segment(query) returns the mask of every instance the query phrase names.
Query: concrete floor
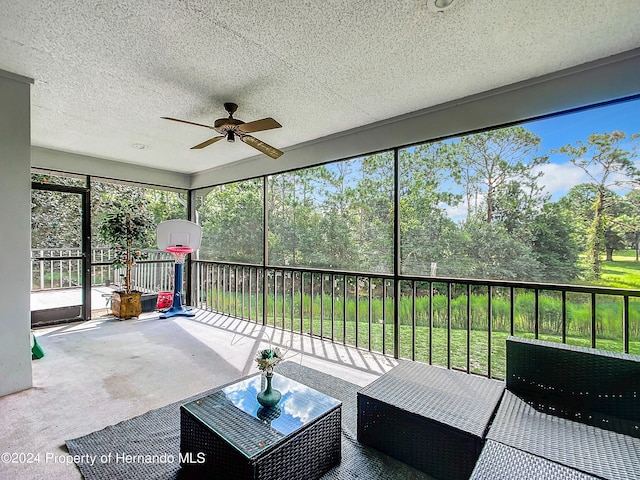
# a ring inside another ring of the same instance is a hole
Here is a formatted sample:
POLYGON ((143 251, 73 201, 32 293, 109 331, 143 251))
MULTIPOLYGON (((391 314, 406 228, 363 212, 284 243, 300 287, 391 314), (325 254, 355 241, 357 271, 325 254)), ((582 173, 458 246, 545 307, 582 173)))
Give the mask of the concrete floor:
POLYGON ((396 364, 393 359, 304 336, 284 332, 205 311, 199 311, 195 318, 158 319, 158 313, 144 314, 141 318, 122 321, 110 318, 39 329, 33 331, 45 353, 44 358, 33 361, 33 388, 0 398, 0 453, 25 454, 17 463, 8 463, 0 456, 0 478, 23 479, 47 478, 53 480, 82 478, 66 451, 65 440, 84 435, 257 371, 254 357, 256 350, 269 347, 269 341, 287 351, 286 358, 360 385, 366 385, 396 364))

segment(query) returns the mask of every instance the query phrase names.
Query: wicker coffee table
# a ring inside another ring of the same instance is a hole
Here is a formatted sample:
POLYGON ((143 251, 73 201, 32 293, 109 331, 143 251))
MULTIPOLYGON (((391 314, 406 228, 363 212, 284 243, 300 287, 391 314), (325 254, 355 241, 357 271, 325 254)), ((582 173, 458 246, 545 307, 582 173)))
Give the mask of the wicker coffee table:
POLYGON ((262 375, 258 374, 221 388, 209 395, 181 406, 181 425, 180 458, 184 473, 190 475, 214 474, 216 478, 253 479, 317 479, 341 461, 341 402, 309 387, 277 374, 273 377, 273 386, 283 394, 277 407, 266 409, 257 403, 256 396, 264 387, 262 375))

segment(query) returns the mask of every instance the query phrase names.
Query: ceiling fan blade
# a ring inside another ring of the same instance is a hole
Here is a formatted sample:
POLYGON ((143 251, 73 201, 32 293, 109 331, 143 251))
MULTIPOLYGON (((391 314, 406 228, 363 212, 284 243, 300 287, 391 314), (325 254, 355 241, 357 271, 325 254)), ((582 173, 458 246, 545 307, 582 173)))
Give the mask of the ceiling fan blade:
POLYGON ((226 137, 222 136, 218 136, 210 139, 202 143, 195 146, 191 147, 191 149, 201 149, 206 147, 226 137))
POLYGON ((242 124, 237 127, 241 132, 246 133, 250 133, 272 129, 279 128, 283 127, 277 121, 272 118, 268 117, 263 119, 250 122, 242 124))
POLYGON ((277 149, 256 138, 249 135, 245 135, 241 137, 242 141, 247 144, 267 155, 274 159, 278 158, 285 153, 277 149))
POLYGON ((178 119, 169 117, 162 117, 160 118, 178 122, 179 122, 192 125, 204 127, 210 129, 215 129, 211 126, 206 125, 178 119))

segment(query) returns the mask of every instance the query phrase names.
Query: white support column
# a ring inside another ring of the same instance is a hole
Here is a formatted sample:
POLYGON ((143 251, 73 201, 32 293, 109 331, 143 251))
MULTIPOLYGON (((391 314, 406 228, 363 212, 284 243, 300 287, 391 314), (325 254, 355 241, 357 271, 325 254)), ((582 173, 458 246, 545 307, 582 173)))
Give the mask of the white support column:
POLYGON ((30 91, 31 79, 0 70, 0 264, 2 268, 0 279, 0 396, 30 388, 32 384, 30 333, 30 148, 30 91))

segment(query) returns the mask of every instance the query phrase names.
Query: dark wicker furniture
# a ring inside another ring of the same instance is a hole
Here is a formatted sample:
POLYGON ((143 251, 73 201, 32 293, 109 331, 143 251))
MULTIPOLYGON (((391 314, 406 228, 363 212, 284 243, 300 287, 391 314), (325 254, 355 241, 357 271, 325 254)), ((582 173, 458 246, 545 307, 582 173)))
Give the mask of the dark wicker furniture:
POLYGON ((496 410, 504 389, 504 383, 486 378, 416 362, 401 363, 358 393, 358 440, 439 479, 468 479, 479 456, 490 421, 496 410))
POLYGON ((551 479, 578 480, 597 480, 597 478, 548 460, 494 441, 488 440, 485 445, 473 471, 470 480, 528 480, 551 479))
POLYGON ((278 406, 271 409, 265 409, 256 403, 256 395, 262 388, 260 374, 222 388, 207 396, 180 406, 181 426, 180 452, 184 478, 207 476, 214 478, 253 479, 317 479, 341 460, 341 402, 333 398, 280 375, 274 376, 273 387, 281 391, 283 396, 278 406))
MULTIPOLYGON (((506 344, 507 388, 487 438, 510 447, 591 475, 607 479, 640 479, 640 357, 529 339, 509 337, 506 344)), ((572 478, 560 476, 548 478, 572 478)))

